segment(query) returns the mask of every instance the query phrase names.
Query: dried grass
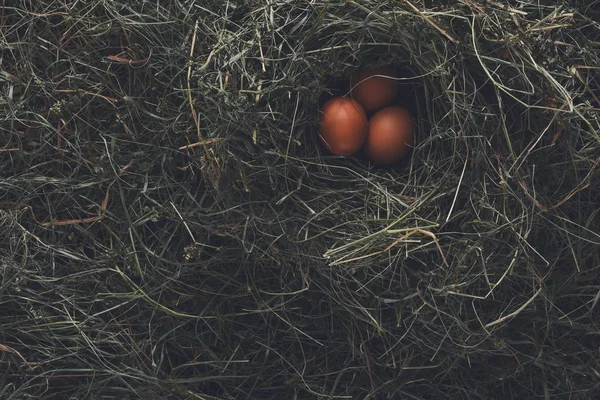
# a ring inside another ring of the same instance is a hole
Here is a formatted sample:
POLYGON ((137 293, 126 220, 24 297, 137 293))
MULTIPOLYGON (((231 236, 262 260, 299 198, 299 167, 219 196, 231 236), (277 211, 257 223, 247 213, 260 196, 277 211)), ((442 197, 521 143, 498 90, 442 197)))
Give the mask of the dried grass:
POLYGON ((1 11, 0 64, 0 398, 181 399, 279 399, 283 398, 386 399, 595 398, 600 390, 598 303, 600 296, 600 79, 600 14, 589 2, 535 1, 282 1, 58 2, 5 2, 1 11), (392 63, 402 70, 403 103, 418 120, 418 142, 409 160, 394 168, 373 167, 363 155, 347 158, 329 156, 317 142, 318 107, 327 94, 345 94, 350 77, 364 64, 392 63))

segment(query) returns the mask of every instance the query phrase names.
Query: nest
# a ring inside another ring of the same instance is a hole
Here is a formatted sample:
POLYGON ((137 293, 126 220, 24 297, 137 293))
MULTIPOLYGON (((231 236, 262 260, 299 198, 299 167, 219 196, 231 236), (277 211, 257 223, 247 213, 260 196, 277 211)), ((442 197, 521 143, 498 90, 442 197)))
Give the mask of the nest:
POLYGON ((52 1, 24 2, 3 9, 0 68, 0 144, 0 366, 0 397, 52 396, 97 399, 171 398, 191 399, 288 398, 375 399, 593 397, 598 391, 598 306, 600 278, 600 117, 600 14, 586 2, 488 1, 210 1, 194 2, 100 2, 92 6, 52 1), (401 103, 415 115, 417 141, 409 157, 394 167, 376 167, 362 154, 343 158, 326 153, 318 139, 319 108, 329 95, 347 95, 349 82, 361 67, 391 64, 400 70, 401 103))

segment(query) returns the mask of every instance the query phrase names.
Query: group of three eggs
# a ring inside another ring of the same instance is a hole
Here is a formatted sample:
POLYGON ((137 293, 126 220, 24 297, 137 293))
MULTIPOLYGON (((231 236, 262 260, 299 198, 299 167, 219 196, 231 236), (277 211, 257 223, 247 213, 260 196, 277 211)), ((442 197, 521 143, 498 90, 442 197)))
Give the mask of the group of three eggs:
POLYGON ((328 100, 323 106, 321 112, 320 138, 326 148, 335 155, 348 156, 354 154, 364 146, 365 151, 369 158, 377 164, 388 165, 395 163, 407 154, 414 142, 414 133, 415 123, 409 111, 402 107, 392 105, 399 92, 393 68, 389 67, 363 68, 358 76, 357 83, 351 90, 350 96, 334 97, 328 100))

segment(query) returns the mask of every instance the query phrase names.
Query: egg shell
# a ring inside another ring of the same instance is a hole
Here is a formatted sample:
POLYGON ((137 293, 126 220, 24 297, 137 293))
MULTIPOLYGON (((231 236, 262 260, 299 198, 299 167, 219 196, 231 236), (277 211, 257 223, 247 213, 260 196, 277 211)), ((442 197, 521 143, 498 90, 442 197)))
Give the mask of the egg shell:
POLYGON ((366 113, 372 113, 386 106, 390 105, 399 92, 397 81, 395 80, 396 74, 393 68, 388 66, 383 66, 374 68, 368 67, 362 69, 358 76, 356 84, 352 90, 352 98, 356 100, 364 106, 366 113))
POLYGON ((321 115, 320 138, 325 147, 333 154, 345 156, 351 155, 358 151, 363 145, 367 137, 368 129, 368 122, 366 114, 363 108, 359 103, 352 99, 347 97, 335 97, 328 100, 324 105, 321 111, 321 115))
POLYGON ((371 118, 369 122, 369 130, 365 146, 365 151, 370 158, 376 163, 384 165, 389 165, 398 161, 407 154, 414 143, 414 134, 415 124, 412 116, 408 110, 404 108, 395 106, 391 106, 382 109, 375 113, 371 118))

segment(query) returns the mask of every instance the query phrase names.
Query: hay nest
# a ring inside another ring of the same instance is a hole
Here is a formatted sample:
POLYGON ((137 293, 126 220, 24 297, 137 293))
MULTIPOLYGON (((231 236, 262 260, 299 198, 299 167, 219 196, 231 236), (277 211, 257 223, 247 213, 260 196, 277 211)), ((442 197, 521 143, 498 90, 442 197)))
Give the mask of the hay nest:
POLYGON ((434 1, 416 0, 112 2, 60 2, 47 0, 6 6, 2 10, 0 164, 0 367, 0 398, 185 399, 270 399, 293 398, 376 399, 591 397, 600 390, 598 310, 600 279, 600 84, 600 13, 585 1, 434 1), (417 142, 411 156, 395 167, 373 167, 365 156, 335 157, 325 152, 318 140, 319 106, 327 95, 345 94, 350 79, 362 65, 394 64, 401 72, 402 104, 412 111, 417 122, 417 142))

